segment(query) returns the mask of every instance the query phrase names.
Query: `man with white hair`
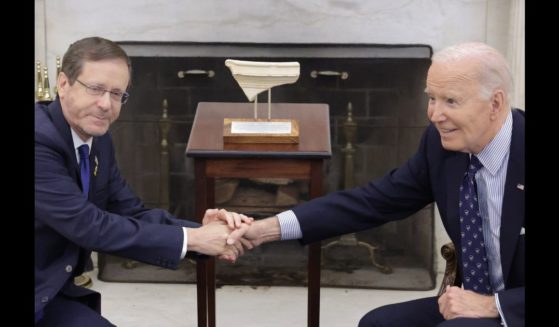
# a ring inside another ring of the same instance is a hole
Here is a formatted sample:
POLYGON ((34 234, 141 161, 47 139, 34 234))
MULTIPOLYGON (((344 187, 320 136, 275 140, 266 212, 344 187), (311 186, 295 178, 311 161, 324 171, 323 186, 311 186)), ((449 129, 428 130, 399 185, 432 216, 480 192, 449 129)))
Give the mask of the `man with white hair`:
MULTIPOLYGON (((332 237, 364 230, 407 217, 433 202, 437 204, 443 224, 457 250, 459 273, 464 287, 448 286, 443 295, 383 306, 367 313, 359 323, 359 327, 382 326, 524 326, 525 314, 525 116, 523 111, 511 108, 512 78, 504 57, 494 49, 482 43, 465 43, 443 49, 434 55, 428 73, 425 90, 429 98, 427 113, 431 123, 423 134, 418 150, 406 163, 381 178, 350 190, 335 192, 295 207, 291 210, 253 223, 244 237, 250 239, 254 245, 277 240, 299 239, 304 245, 332 237)), ((229 238, 238 239, 234 231, 229 238)))

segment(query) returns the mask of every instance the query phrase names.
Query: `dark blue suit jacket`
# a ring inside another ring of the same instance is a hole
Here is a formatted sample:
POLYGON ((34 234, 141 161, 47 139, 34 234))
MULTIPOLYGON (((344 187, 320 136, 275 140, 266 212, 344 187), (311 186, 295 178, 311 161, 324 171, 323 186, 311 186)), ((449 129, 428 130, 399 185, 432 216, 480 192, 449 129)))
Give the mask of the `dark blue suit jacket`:
POLYGON ((92 291, 73 286, 73 277, 82 273, 84 265, 92 250, 108 253, 163 267, 177 269, 184 239, 182 226, 196 227, 200 224, 175 218, 164 210, 144 208, 143 203, 130 189, 121 175, 116 163, 113 144, 109 133, 93 139, 90 155, 90 165, 91 169, 89 198, 85 199, 82 194, 79 167, 69 126, 64 117, 58 99, 49 104, 38 103, 35 108, 35 313, 39 311, 59 292, 72 296, 81 296, 92 291))
MULTIPOLYGON (((431 124, 424 133, 418 150, 414 156, 398 169, 393 170, 381 179, 347 191, 340 191, 298 206, 293 209, 299 221, 303 234, 302 242, 306 244, 335 236, 367 229, 407 217, 434 201, 436 202, 446 231, 458 249, 460 249, 460 228, 458 206, 459 190, 469 159, 466 153, 447 151, 442 147, 439 133, 431 124)), ((509 327, 525 321, 525 236, 520 234, 521 228, 525 226, 525 199, 524 188, 517 185, 525 185, 525 116, 523 111, 513 109, 513 124, 512 137, 503 202, 500 235, 501 260, 505 289, 499 293, 499 301, 509 327)), ((461 251, 457 251, 459 263, 461 251)))

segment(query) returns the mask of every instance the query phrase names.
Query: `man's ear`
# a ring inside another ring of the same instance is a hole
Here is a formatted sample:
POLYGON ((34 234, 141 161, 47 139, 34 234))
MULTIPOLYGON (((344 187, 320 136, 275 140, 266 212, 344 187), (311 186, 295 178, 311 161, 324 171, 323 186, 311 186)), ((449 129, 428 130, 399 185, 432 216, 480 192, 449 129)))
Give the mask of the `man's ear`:
POLYGON ((491 108, 490 109, 490 114, 492 119, 494 119, 499 116, 500 113, 503 112, 505 105, 506 101, 505 100, 505 93, 502 89, 497 89, 493 94, 490 103, 491 108))
POLYGON ((67 88, 71 86, 70 85, 68 78, 65 74, 64 72, 60 72, 57 78, 57 91, 59 96, 62 97, 67 92, 67 88))

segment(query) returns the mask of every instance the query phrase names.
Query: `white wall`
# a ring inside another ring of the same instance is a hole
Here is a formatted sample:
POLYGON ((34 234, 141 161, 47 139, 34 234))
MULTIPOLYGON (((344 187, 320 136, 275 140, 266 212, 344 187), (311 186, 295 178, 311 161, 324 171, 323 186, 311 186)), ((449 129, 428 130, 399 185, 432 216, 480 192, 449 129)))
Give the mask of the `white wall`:
MULTIPOLYGON (((142 0, 104 0, 86 1, 64 0, 35 0, 36 33, 35 52, 36 59, 48 63, 51 81, 55 81, 55 56, 62 56, 71 42, 86 36, 98 35, 117 41, 164 41, 310 43, 364 43, 405 44, 418 43, 431 45, 435 51, 445 46, 466 41, 483 41, 495 47, 515 63, 515 76, 524 76, 524 0, 305 0, 203 0, 168 0, 164 1, 142 0)), ((437 251, 448 239, 438 217, 435 226, 437 251)), ((517 105, 524 107, 524 80, 517 83, 522 90, 516 92, 517 105)))
POLYGON ((448 45, 464 41, 485 41, 506 54, 509 36, 511 1, 507 0, 374 0, 236 0, 170 0, 164 1, 142 0, 106 0, 86 1, 64 0, 36 0, 36 44, 38 59, 43 60, 43 48, 50 65, 56 55, 62 55, 72 41, 91 35, 98 35, 117 41, 129 40, 144 41, 260 42, 329 43, 422 43, 431 45, 436 50, 448 45), (40 21, 41 11, 46 19, 44 23, 40 21))

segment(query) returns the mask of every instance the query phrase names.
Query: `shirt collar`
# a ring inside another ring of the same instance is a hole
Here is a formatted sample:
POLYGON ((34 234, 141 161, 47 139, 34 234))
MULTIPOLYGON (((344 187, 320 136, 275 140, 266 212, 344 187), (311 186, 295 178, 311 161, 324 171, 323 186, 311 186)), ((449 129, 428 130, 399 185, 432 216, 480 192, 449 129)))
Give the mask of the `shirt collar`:
POLYGON ((506 119, 500 130, 490 143, 477 155, 478 158, 483 165, 492 175, 496 174, 503 163, 506 155, 509 154, 512 134, 512 113, 510 110, 506 119))
POLYGON ((81 145, 86 144, 89 146, 89 150, 91 153, 91 149, 93 137, 91 137, 85 142, 82 140, 74 130, 75 129, 71 128, 71 132, 72 136, 73 144, 76 151, 81 145))

